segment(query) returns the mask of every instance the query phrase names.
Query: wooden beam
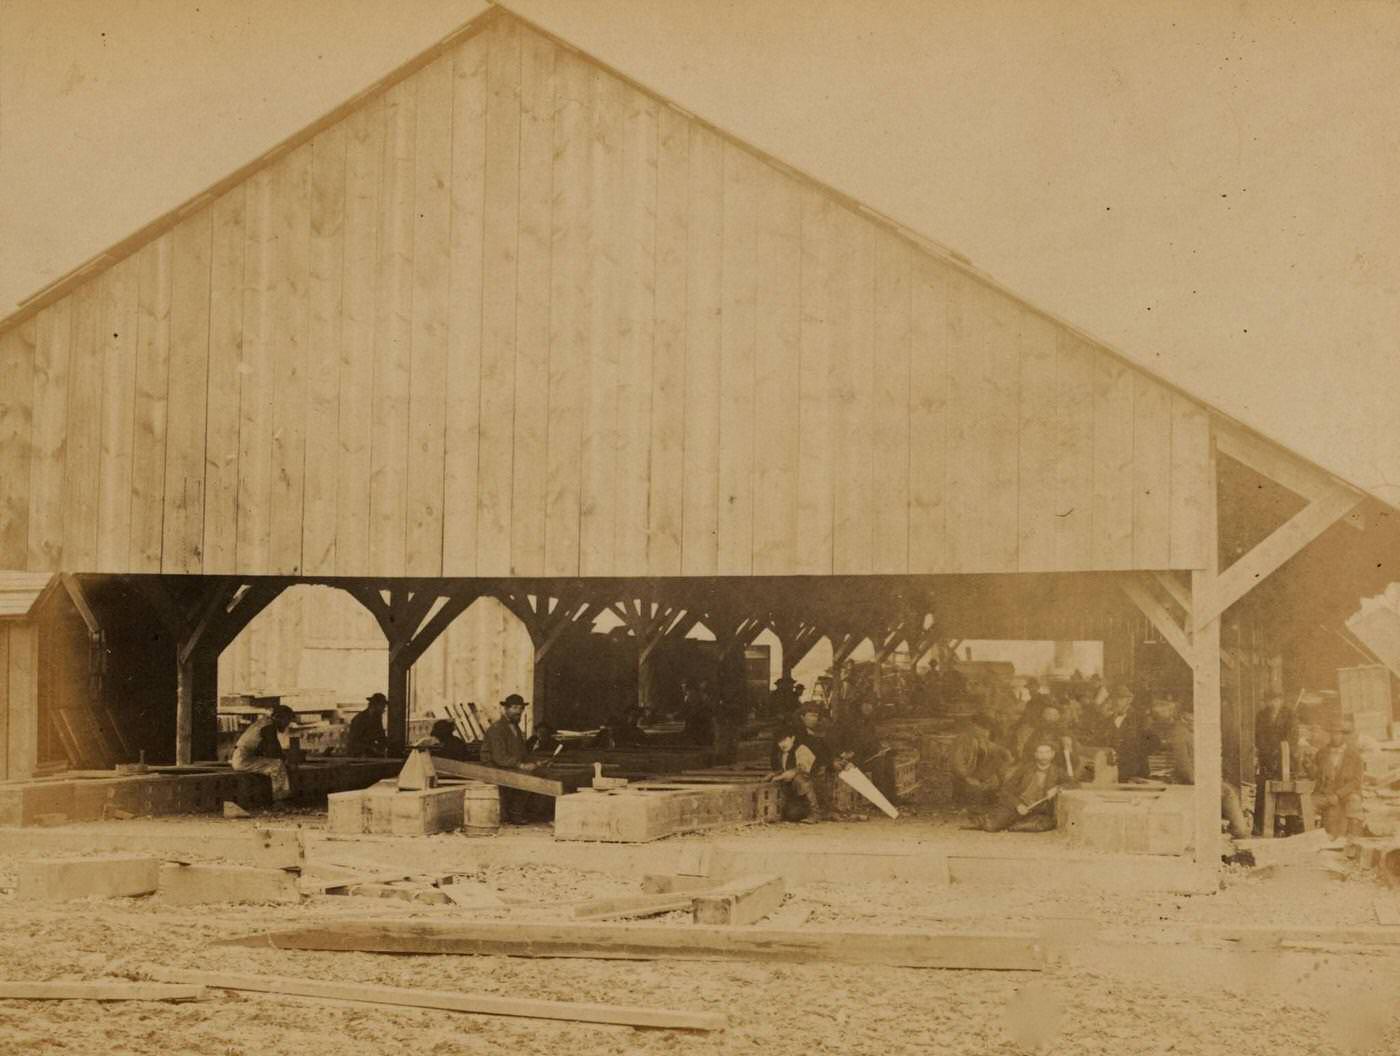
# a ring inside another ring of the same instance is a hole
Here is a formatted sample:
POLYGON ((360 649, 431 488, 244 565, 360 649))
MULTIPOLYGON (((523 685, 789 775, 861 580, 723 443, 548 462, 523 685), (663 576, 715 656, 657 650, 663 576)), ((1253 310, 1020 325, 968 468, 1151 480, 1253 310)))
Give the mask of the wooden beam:
POLYGON ((367 584, 354 584, 341 587, 362 604, 374 617, 386 639, 391 640, 393 636, 393 611, 390 605, 385 602, 379 589, 367 584))
POLYGON ((213 944, 283 949, 595 959, 783 962, 868 964, 926 968, 1040 971, 1044 965, 1044 952, 1034 935, 933 933, 907 929, 849 931, 756 929, 698 925, 688 927, 580 922, 560 923, 461 921, 426 921, 397 918, 380 920, 347 920, 219 940, 213 944))
POLYGON ((1145 585, 1132 579, 1124 579, 1120 585, 1125 594, 1151 622, 1188 665, 1193 662, 1192 644, 1188 634, 1161 602, 1146 589, 1145 585))
MULTIPOLYGON (((1215 432, 1218 451, 1238 461, 1303 498, 1314 501, 1345 485, 1321 470, 1247 431, 1224 422, 1217 422, 1215 432)), ((1348 522, 1358 529, 1364 526, 1358 521, 1348 522)))
POLYGON ((180 985, 100 981, 96 982, 42 982, 0 981, 0 1000, 54 1000, 183 1002, 201 1000, 207 996, 204 987, 196 984, 180 985))
POLYGON ((79 580, 75 575, 68 573, 63 573, 60 578, 63 587, 87 627, 90 636, 95 637, 101 634, 101 627, 89 603, 79 580))
POLYGON ((446 759, 434 756, 434 766, 439 775, 480 781, 556 798, 565 795, 569 790, 562 781, 542 777, 519 771, 506 770, 481 764, 446 759))
POLYGON ((467 1013, 640 1027, 698 1030, 723 1030, 728 1025, 724 1014, 696 1012, 591 1003, 567 1002, 478 994, 291 978, 157 968, 152 974, 159 978, 196 983, 214 988, 390 1006, 435 1009, 467 1013))
POLYGON ((780 908, 786 896, 783 878, 779 876, 758 876, 737 879, 718 888, 693 895, 693 920, 694 924, 743 926, 755 923, 780 908))
POLYGON ((181 638, 178 648, 178 662, 183 665, 188 662, 189 658, 210 629, 222 615, 226 615, 228 606, 239 586, 237 580, 221 578, 209 591, 181 638))
POLYGON ((466 590, 449 597, 447 601, 409 642, 404 642, 390 648, 391 659, 398 658, 410 666, 444 633, 454 620, 482 595, 476 590, 466 590))
POLYGON ((1151 574, 1172 599, 1185 613, 1189 624, 1191 609, 1191 603, 1189 582, 1184 584, 1174 572, 1155 572, 1151 574))
POLYGON ((1325 495, 1311 502, 1252 549, 1220 573, 1211 601, 1217 608, 1201 615, 1208 619, 1220 615, 1242 598, 1254 587, 1363 502, 1365 497, 1339 484, 1325 495))
POLYGON ((690 893, 667 892, 663 893, 650 893, 592 900, 575 905, 573 913, 574 918, 580 920, 611 920, 653 916, 669 912, 691 909, 694 896, 690 893))
POLYGON ((216 656, 229 646, 248 625, 290 585, 288 580, 258 581, 236 599, 223 620, 209 631, 206 644, 216 656))
POLYGON ((1200 872, 1203 889, 1216 890, 1221 863, 1219 852, 1222 784, 1221 617, 1224 608, 1219 604, 1218 457, 1214 440, 1209 444, 1207 495, 1201 514, 1202 545, 1207 567, 1192 572, 1191 607, 1193 692, 1194 834, 1195 862, 1200 872))

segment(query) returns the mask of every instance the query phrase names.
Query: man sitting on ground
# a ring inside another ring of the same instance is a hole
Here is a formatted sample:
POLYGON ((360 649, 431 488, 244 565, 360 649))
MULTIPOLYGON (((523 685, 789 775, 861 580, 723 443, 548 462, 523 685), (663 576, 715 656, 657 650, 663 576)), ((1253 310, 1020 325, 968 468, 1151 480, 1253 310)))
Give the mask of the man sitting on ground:
POLYGON ((438 743, 429 749, 432 755, 455 761, 469 761, 470 751, 468 744, 458 736, 455 723, 450 719, 439 719, 434 722, 430 730, 430 736, 438 743))
POLYGON ((295 719, 295 713, 286 705, 276 704, 268 715, 259 718, 238 738, 230 763, 234 771, 266 774, 270 777, 273 801, 278 802, 289 798, 292 794, 289 772, 278 734, 287 730, 295 719))
POLYGON ((1007 771, 1011 769, 1013 759, 1010 751, 990 739, 990 721, 984 715, 973 715, 949 748, 949 768, 952 775, 952 798, 955 806, 976 808, 989 806, 994 803, 1007 771))
POLYGON ((1365 775, 1365 763, 1345 725, 1339 722, 1330 726, 1331 744, 1318 752, 1313 766, 1316 777, 1313 799, 1315 806, 1321 811, 1325 829, 1332 838, 1362 835, 1364 816, 1362 804, 1362 791, 1365 775))
POLYGON ((387 754, 388 744, 384 726, 384 714, 388 703, 385 694, 376 692, 367 698, 367 706, 351 721, 345 742, 345 754, 352 758, 383 757, 387 754))
POLYGON ((815 786, 814 771, 816 757, 809 747, 802 743, 797 730, 787 729, 780 732, 772 751, 772 770, 768 776, 769 781, 780 783, 784 786, 781 801, 781 814, 784 820, 813 824, 823 819, 823 810, 815 786))
POLYGON ((983 819, 982 828, 986 831, 1042 832, 1054 830, 1056 823, 1054 799, 1062 789, 1075 787, 1076 781, 1066 770, 1056 745, 1042 739, 1034 747, 1032 760, 1018 768, 1003 785, 998 803, 983 819))

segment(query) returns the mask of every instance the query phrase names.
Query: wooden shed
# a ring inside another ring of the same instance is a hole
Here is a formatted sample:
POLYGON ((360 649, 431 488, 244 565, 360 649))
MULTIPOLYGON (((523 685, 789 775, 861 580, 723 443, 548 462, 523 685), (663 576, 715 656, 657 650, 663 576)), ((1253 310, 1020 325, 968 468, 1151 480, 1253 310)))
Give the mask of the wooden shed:
POLYGON ((1011 293, 949 251, 717 128, 512 14, 494 8, 336 110, 33 297, 0 325, 0 479, 0 568, 118 578, 146 602, 113 617, 156 621, 175 669, 180 760, 188 760, 212 723, 212 665, 232 637, 291 582, 324 582, 347 589, 372 613, 389 643, 391 718, 402 737, 407 669, 476 596, 497 596, 528 626, 539 662, 567 629, 606 606, 649 648, 702 619, 722 643, 743 643, 767 626, 795 648, 826 635, 836 647, 970 637, 1112 638, 1126 616, 1149 619, 1194 681, 1201 826, 1215 825, 1221 754, 1222 621, 1246 619, 1251 591, 1288 564, 1280 596, 1311 623, 1340 620, 1395 555, 1391 508, 1011 293))

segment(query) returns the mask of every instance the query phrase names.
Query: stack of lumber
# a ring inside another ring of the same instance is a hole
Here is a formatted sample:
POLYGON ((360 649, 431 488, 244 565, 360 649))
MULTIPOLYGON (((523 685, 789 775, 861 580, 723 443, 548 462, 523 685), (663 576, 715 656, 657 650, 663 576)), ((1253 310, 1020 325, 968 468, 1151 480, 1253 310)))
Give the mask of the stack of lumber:
MULTIPOLYGON (((129 775, 111 771, 69 771, 54 777, 0 784, 0 826, 25 826, 55 821, 92 821, 114 816, 142 817, 221 812, 225 800, 257 807, 272 802, 268 775, 235 772, 226 765, 212 763, 181 767, 152 767, 147 774, 129 775)), ((398 771, 399 761, 381 760, 316 760, 299 767, 296 778, 301 798, 313 800, 336 791, 362 788, 398 771)))
POLYGON ((648 842, 675 834, 702 831, 720 826, 763 823, 779 818, 779 788, 767 782, 749 781, 743 783, 701 784, 642 783, 611 791, 583 790, 556 800, 554 838, 559 840, 628 843, 648 842))

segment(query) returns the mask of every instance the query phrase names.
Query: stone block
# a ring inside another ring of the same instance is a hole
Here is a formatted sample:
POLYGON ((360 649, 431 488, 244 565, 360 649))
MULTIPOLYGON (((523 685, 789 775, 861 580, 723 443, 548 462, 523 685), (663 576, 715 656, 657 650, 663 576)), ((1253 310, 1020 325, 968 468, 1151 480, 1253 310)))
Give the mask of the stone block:
POLYGON ((265 868, 290 869, 301 869, 305 863, 304 840, 300 829, 269 829, 259 828, 254 830, 250 858, 252 864, 265 868))
POLYGON ((36 824, 40 815, 63 815, 68 818, 74 817, 74 781, 45 781, 40 782, 0 785, 0 826, 19 826, 36 824))
POLYGON ((154 858, 124 855, 76 859, 48 859, 26 860, 18 862, 17 899, 59 901, 92 897, 110 898, 145 895, 156 892, 161 862, 154 858))
POLYGON ((361 791, 334 793, 328 796, 328 829, 332 832, 346 834, 368 833, 402 835, 426 835, 462 829, 464 821, 464 792, 460 785, 412 791, 398 791, 391 780, 361 791))
POLYGON ((367 796, 364 790, 331 793, 327 798, 327 831, 339 834, 359 834, 367 832, 367 796))
POLYGON ((301 899, 297 873, 288 870, 238 866, 192 865, 164 864, 159 869, 159 894, 168 902, 183 905, 222 902, 243 903, 282 903, 297 902, 301 899))

